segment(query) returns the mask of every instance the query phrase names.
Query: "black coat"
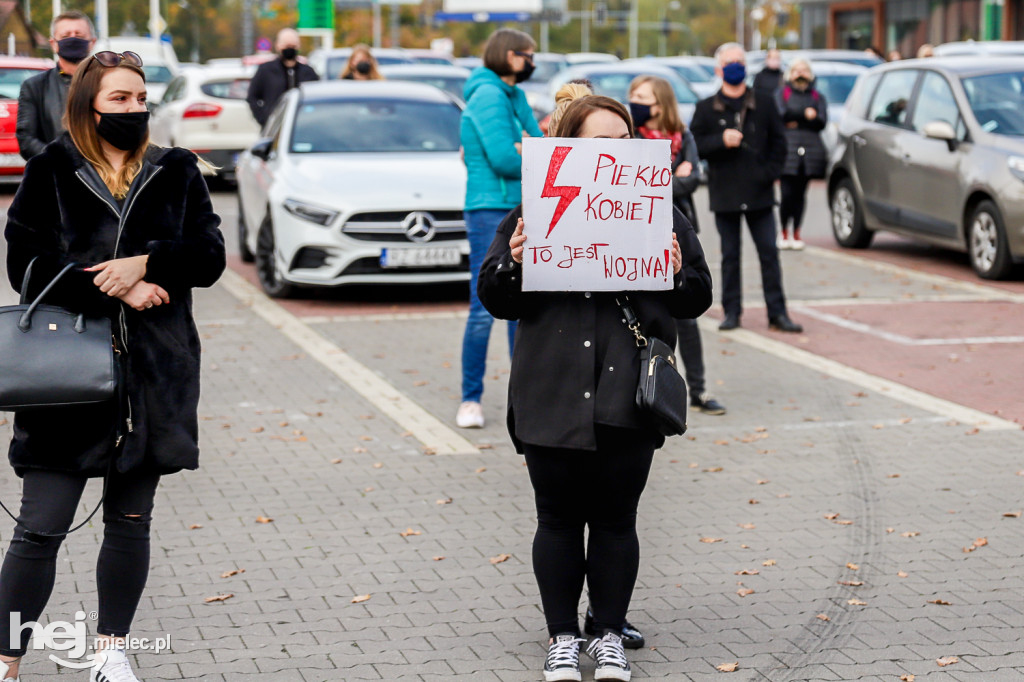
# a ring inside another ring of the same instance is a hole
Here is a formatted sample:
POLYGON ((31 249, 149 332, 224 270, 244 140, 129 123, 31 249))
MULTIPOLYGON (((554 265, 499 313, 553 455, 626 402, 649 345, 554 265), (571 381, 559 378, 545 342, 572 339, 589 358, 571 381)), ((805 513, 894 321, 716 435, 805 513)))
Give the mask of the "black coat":
POLYGON ((690 129, 694 136, 701 157, 708 160, 710 207, 713 212, 753 211, 772 207, 775 203, 774 182, 780 177, 786 153, 785 129, 773 99, 747 88, 744 104, 745 116, 730 110, 720 98, 721 92, 697 103, 690 129), (742 119, 743 140, 739 148, 726 148, 722 134, 727 128, 739 129, 739 119, 742 119))
POLYGON ((783 81, 783 75, 780 69, 770 69, 765 67, 754 77, 752 85, 753 89, 758 92, 769 95, 773 95, 779 88, 783 81))
MULTIPOLYGON (((259 124, 263 126, 282 95, 289 89, 287 69, 280 57, 260 65, 250 81, 246 99, 254 117, 259 124)), ((297 88, 300 83, 319 80, 319 76, 309 65, 297 62, 294 68, 294 84, 297 88)))
MULTIPOLYGON (((515 336, 508 399, 508 426, 517 450, 522 453, 522 444, 595 451, 597 424, 650 431, 657 447, 664 443, 634 404, 639 370, 639 353, 633 334, 624 324, 613 292, 522 292, 521 287, 521 266, 511 259, 509 240, 522 213, 521 205, 508 214, 499 227, 482 265, 477 286, 478 297, 490 313, 497 318, 519 321, 515 336)), ((660 292, 629 292, 628 297, 645 333, 673 346, 677 337, 674 318, 696 318, 709 308, 712 300, 711 275, 699 242, 687 220, 675 209, 673 226, 683 255, 683 267, 674 280, 674 289, 660 292)))
POLYGON ((42 152, 46 145, 58 137, 63 130, 62 118, 65 110, 70 81, 70 77, 61 73, 59 68, 53 68, 23 81, 19 95, 16 129, 16 136, 21 156, 26 160, 42 152))
POLYGON ((823 95, 812 87, 804 91, 800 91, 788 84, 774 95, 784 122, 787 145, 787 154, 782 173, 784 175, 799 175, 801 162, 803 162, 803 174, 813 178, 824 178, 828 160, 827 153, 820 132, 826 127, 828 119, 828 110, 827 103, 823 95), (816 110, 816 118, 809 120, 804 112, 808 107, 816 110), (795 123, 797 127, 790 127, 790 123, 795 123))
MULTIPOLYGON (((27 164, 23 180, 9 209, 6 229, 8 277, 19 291, 27 264, 36 257, 29 295, 31 299, 66 263, 74 262, 86 267, 117 257, 149 255, 145 280, 166 288, 171 301, 140 313, 99 291, 92 281, 94 274, 76 268, 48 295, 47 302, 85 313, 110 316, 118 331, 123 321, 127 342, 127 398, 132 425, 115 462, 119 471, 143 468, 163 473, 197 468, 200 342, 192 313, 191 288, 212 286, 225 268, 224 241, 195 154, 185 149, 151 147, 122 209, 66 132, 27 164)), ((113 452, 117 405, 105 404, 17 412, 9 458, 19 476, 28 467, 102 475, 113 452)))
MULTIPOLYGON (((673 204, 689 221, 695 232, 699 233, 699 227, 698 218, 692 196, 700 184, 702 173, 699 155, 691 132, 687 129, 682 132, 682 144, 679 151, 673 159, 671 166, 672 173, 673 204), (689 161, 693 167, 689 176, 681 177, 675 175, 675 170, 685 161, 689 161)), ((639 139, 647 139, 638 130, 635 136, 639 139)))

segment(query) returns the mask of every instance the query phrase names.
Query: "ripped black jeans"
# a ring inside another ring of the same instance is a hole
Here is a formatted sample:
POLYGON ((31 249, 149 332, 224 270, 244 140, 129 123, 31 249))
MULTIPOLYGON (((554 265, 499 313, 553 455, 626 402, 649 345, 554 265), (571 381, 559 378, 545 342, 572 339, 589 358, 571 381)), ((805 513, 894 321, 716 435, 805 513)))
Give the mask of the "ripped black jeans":
MULTIPOLYGON (((11 613, 19 612, 21 624, 38 621, 54 587, 58 551, 64 538, 43 536, 32 533, 54 533, 67 531, 71 526, 88 478, 79 475, 55 471, 27 470, 24 476, 20 516, 0 572, 0 655, 21 656, 25 654, 31 633, 31 627, 24 627, 20 633, 20 646, 11 646, 11 613)), ((110 473, 103 509, 104 535, 97 562, 98 620, 96 630, 98 634, 120 637, 128 634, 148 577, 150 554, 150 526, 156 488, 160 477, 156 472, 110 473)), ((74 613, 53 614, 53 620, 73 621, 74 613)))

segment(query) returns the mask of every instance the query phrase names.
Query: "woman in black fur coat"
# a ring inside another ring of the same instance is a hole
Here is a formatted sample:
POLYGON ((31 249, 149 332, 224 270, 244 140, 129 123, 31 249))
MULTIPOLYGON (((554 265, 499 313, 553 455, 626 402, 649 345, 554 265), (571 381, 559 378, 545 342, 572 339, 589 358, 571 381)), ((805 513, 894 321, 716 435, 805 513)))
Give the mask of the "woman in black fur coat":
POLYGON ((125 641, 148 576, 150 519, 159 476, 198 466, 197 426, 200 344, 192 312, 191 288, 212 286, 225 268, 224 240, 194 153, 149 146, 144 74, 137 54, 100 52, 78 69, 70 87, 64 123, 68 131, 31 160, 9 211, 6 229, 8 277, 17 290, 31 261, 30 300, 68 263, 78 264, 47 297, 46 302, 80 312, 105 315, 114 322, 117 350, 127 357, 124 400, 105 404, 17 412, 8 459, 23 482, 21 513, 0 573, 0 680, 17 680, 18 659, 25 653, 30 627, 21 631, 20 647, 11 641, 10 615, 20 612, 20 623, 38 620, 54 586, 56 556, 88 478, 105 476, 104 537, 97 564, 99 647, 91 680, 136 681, 125 654, 125 641))

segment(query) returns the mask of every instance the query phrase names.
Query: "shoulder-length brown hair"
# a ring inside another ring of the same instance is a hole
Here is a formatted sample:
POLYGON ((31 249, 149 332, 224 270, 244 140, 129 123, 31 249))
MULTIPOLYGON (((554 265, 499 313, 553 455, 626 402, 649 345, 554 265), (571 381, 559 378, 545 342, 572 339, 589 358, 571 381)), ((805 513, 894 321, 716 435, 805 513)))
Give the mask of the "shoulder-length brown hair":
POLYGON ((662 130, 669 134, 685 131, 685 124, 680 117, 675 93, 670 83, 666 79, 652 75, 639 75, 631 83, 629 89, 630 96, 641 84, 650 82, 656 103, 661 108, 660 121, 662 130))
POLYGON ((138 75, 145 83, 145 74, 141 68, 124 62, 115 67, 105 67, 91 58, 76 70, 70 85, 63 122, 79 152, 91 163, 115 198, 121 199, 126 196, 133 180, 141 170, 144 156, 149 145, 148 132, 138 148, 130 152, 124 165, 116 171, 104 155, 93 110, 96 97, 101 90, 103 77, 114 69, 126 69, 138 75))
POLYGON ((365 44, 358 44, 353 47, 349 58, 341 73, 341 78, 346 79, 353 78, 354 76, 357 59, 360 55, 365 55, 371 66, 370 72, 367 77, 372 80, 382 80, 383 78, 378 69, 378 63, 373 55, 369 46, 365 44))
POLYGON ((500 76, 510 75, 512 72, 507 55, 508 51, 519 52, 536 49, 536 44, 532 37, 526 33, 515 29, 503 28, 495 31, 489 38, 485 46, 482 58, 484 66, 500 76))
POLYGON ((626 123, 630 139, 635 136, 634 126, 629 112, 624 105, 612 98, 598 95, 587 95, 574 100, 566 108, 558 125, 557 132, 559 137, 573 138, 578 137, 588 116, 598 110, 606 110, 618 116, 626 123))

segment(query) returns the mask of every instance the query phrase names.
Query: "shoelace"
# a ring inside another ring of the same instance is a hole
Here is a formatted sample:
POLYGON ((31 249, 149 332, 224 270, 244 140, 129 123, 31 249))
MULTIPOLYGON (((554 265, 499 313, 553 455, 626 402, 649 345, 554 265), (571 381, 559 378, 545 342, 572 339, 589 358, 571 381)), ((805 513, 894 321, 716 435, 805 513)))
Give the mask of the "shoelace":
POLYGON ((559 639, 550 645, 547 658, 547 665, 549 669, 554 669, 561 666, 568 665, 578 667, 579 663, 579 644, 587 640, 580 638, 573 638, 571 639, 559 639))
POLYGON ((588 647, 587 653, 593 657, 599 667, 602 667, 610 665, 624 669, 628 667, 628 662, 625 656, 625 652, 620 638, 613 633, 608 633, 602 638, 593 640, 588 647))

